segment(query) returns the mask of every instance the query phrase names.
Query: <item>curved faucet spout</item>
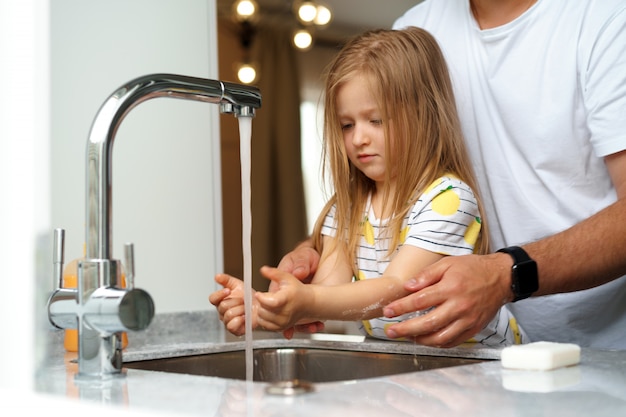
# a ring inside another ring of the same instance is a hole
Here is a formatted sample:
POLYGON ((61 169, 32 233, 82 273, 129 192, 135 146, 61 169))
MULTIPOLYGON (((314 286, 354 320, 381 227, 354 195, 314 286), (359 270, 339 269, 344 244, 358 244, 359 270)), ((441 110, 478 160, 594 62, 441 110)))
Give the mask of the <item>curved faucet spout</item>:
POLYGON ((125 116, 137 105, 152 98, 161 97, 168 97, 219 104, 222 113, 231 113, 239 117, 253 117, 256 109, 261 107, 261 94, 256 87, 242 85, 214 80, 170 74, 153 74, 136 78, 117 89, 102 105, 92 125, 87 148, 86 219, 86 258, 110 259, 111 253, 110 229, 111 225, 111 162, 113 141, 118 128, 125 116))

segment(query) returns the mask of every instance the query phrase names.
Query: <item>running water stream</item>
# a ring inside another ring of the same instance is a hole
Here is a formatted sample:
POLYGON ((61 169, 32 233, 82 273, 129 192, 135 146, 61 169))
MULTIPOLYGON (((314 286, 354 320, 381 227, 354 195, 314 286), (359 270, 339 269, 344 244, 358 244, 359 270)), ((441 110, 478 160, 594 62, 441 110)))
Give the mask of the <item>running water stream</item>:
POLYGON ((253 382, 253 351, 252 344, 253 340, 251 315, 252 313, 252 293, 251 230, 251 187, 250 183, 251 175, 251 131, 252 117, 238 117, 240 136, 241 187, 242 191, 242 237, 244 288, 245 339, 246 382, 253 382))

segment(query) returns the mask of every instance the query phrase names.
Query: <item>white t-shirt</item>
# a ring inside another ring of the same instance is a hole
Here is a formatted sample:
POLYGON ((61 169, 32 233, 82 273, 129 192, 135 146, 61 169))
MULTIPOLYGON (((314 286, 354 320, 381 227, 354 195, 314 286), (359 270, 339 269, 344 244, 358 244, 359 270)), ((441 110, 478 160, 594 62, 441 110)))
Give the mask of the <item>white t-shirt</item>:
MULTIPOLYGON (((526 243, 554 234, 570 227, 614 202, 616 195, 602 157, 626 149, 626 2, 622 0, 540 0, 514 21, 494 29, 480 30, 471 13, 468 0, 425 0, 396 21, 394 28, 417 26, 428 30, 438 41, 448 62, 464 133, 481 188, 494 248, 526 243)), ((577 343, 584 346, 626 349, 626 277, 591 290, 529 299, 509 305, 532 341, 547 340, 577 343)))

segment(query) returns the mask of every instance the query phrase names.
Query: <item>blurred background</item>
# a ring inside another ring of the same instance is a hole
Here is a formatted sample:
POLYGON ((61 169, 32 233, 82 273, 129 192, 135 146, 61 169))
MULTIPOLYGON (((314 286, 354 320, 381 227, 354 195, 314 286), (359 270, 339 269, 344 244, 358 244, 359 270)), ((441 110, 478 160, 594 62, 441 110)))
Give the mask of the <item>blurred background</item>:
MULTIPOLYGON (((265 289, 268 282, 257 274, 263 264, 274 265, 300 241, 307 237, 330 191, 324 188, 321 176, 321 123, 323 111, 320 101, 325 67, 347 39, 368 29, 391 27, 395 19, 420 1, 416 0, 327 0, 313 1, 291 0, 218 0, 218 31, 219 75, 221 79, 254 84, 262 90, 263 105, 253 123, 252 152, 253 286, 258 289, 265 289), (255 71, 251 79, 240 78, 238 72, 243 67, 255 71), (299 10, 312 12, 307 16, 299 10)), ((230 117, 221 116, 221 142, 224 238, 224 266, 226 272, 239 277, 243 276, 241 243, 241 194, 239 170, 239 135, 237 121, 230 117)))

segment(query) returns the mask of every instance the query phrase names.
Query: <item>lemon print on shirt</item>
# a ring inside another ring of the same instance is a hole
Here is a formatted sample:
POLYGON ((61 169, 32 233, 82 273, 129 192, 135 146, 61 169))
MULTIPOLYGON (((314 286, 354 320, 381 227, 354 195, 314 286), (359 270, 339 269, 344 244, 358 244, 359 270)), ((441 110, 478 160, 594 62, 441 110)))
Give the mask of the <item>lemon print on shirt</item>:
POLYGON ((362 224, 363 230, 362 228, 362 233, 365 240, 369 245, 374 245, 375 242, 374 237, 374 231, 373 227, 369 221, 368 217, 365 217, 365 218, 362 224))
POLYGON ((356 281, 359 281, 367 279, 364 273, 363 272, 359 270, 358 273, 359 274, 355 277, 354 277, 356 281))
POLYGON ((437 196, 433 198, 432 203, 432 209, 437 213, 443 215, 451 215, 455 214, 460 206, 460 198, 458 194, 452 190, 454 187, 450 186, 446 189, 441 191, 437 196))
POLYGON ((479 217, 475 217, 474 221, 469 225, 464 236, 464 241, 471 245, 475 245, 481 228, 481 220, 479 217))
POLYGON ((408 227, 410 226, 406 226, 406 227, 402 229, 400 236, 400 242, 403 243, 406 241, 406 238, 408 234, 410 228, 408 227))
POLYGON ((369 320, 362 320, 362 324, 366 333, 370 336, 374 336, 371 324, 369 320))

